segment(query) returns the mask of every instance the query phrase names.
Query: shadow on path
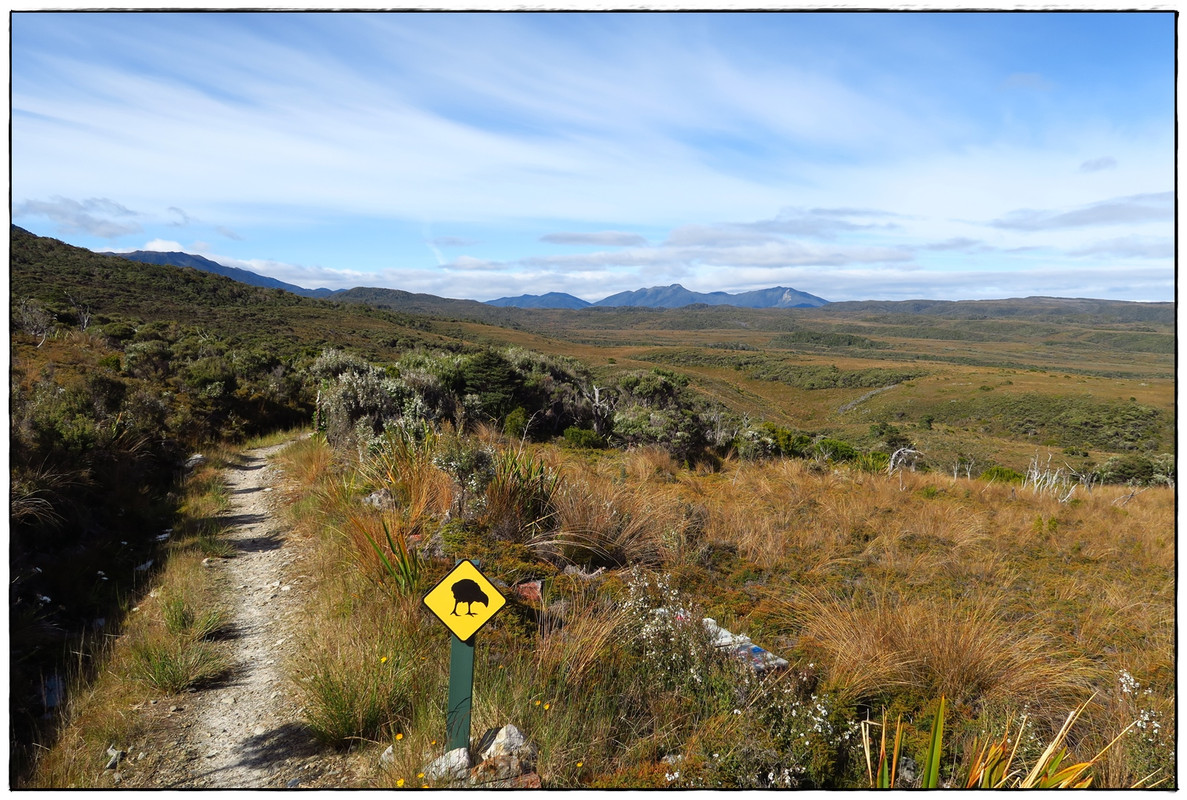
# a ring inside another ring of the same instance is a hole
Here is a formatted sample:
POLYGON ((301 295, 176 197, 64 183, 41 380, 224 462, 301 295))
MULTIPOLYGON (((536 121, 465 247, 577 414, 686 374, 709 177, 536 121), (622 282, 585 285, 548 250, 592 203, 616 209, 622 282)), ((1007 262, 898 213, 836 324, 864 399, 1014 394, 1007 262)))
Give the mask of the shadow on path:
MULTIPOLYGON (((204 778, 209 778, 229 770, 239 769, 264 770, 273 767, 268 774, 259 776, 259 783, 246 787, 225 787, 230 788, 267 788, 267 782, 283 762, 290 759, 311 757, 322 751, 307 726, 299 723, 288 723, 236 742, 226 741, 218 743, 219 748, 234 747, 241 754, 234 762, 216 769, 195 772, 192 777, 194 783, 204 778)), ((187 788, 187 783, 177 782, 161 788, 187 788)))

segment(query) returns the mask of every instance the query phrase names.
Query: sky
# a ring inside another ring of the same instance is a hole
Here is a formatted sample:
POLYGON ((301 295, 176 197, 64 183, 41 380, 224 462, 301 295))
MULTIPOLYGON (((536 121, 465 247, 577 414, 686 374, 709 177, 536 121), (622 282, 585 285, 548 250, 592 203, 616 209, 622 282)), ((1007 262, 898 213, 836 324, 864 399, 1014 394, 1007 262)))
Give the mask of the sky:
POLYGON ((1174 301, 1174 18, 1172 12, 897 13, 226 13, 14 13, 11 18, 11 212, 14 225, 96 251, 182 250, 308 288, 386 287, 477 300, 558 291, 593 301, 620 291, 677 283, 698 291, 738 292, 784 285, 831 300, 978 299, 1038 296, 1174 301))

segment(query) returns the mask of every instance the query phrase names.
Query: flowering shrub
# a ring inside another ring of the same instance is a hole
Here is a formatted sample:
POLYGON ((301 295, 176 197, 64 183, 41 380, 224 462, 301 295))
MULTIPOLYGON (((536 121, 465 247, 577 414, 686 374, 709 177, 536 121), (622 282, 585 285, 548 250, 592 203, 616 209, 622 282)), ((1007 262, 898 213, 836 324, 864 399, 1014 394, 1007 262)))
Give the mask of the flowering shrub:
POLYGON ((859 723, 853 719, 849 710, 831 693, 806 693, 809 682, 802 677, 793 675, 777 684, 765 693, 756 707, 759 719, 769 729, 786 765, 773 785, 793 787, 834 786, 845 766, 848 756, 859 740, 859 723))
POLYGON ((671 585, 669 576, 661 574, 651 576, 634 567, 628 585, 629 596, 624 606, 631 645, 641 660, 641 672, 652 693, 674 695, 681 706, 702 717, 721 715, 734 708, 747 693, 752 676, 750 668, 718 651, 702 621, 703 613, 671 585))
POLYGON ((1140 683, 1126 670, 1119 671, 1118 680, 1123 718, 1135 721, 1123 739, 1126 765, 1136 779, 1153 776, 1148 783, 1157 784, 1159 788, 1173 788, 1176 771, 1175 739, 1173 730, 1168 730, 1163 714, 1151 706, 1153 692, 1150 688, 1143 689, 1140 683))

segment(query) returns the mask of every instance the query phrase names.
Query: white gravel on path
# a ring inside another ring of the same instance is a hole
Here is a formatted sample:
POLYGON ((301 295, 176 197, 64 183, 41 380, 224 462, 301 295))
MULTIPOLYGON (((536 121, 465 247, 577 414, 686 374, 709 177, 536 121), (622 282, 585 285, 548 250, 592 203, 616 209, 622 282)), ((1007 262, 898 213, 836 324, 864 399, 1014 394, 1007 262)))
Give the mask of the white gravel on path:
POLYGON ((298 762, 316 755, 319 749, 301 723, 285 659, 296 641, 292 633, 300 623, 301 588, 309 577, 294 574, 295 547, 288 546, 286 532, 273 513, 279 495, 273 491, 278 476, 267 460, 286 445, 247 451, 238 465, 226 470, 230 507, 220 520, 230 528, 224 537, 237 549, 234 558, 213 560, 210 568, 218 570, 231 604, 230 643, 233 649, 233 674, 229 680, 194 696, 193 724, 185 728, 179 746, 188 767, 176 788, 282 788, 301 780, 292 776, 298 762))

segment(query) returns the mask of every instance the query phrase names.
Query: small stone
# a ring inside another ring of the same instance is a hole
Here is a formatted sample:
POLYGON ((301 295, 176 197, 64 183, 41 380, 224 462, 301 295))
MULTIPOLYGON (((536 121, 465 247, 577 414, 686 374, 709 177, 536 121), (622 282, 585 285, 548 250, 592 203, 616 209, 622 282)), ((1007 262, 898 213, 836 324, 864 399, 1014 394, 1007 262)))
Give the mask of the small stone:
POLYGON ((145 758, 147 754, 145 751, 142 751, 138 753, 136 760, 139 761, 145 758))
POLYGON ((449 751, 429 764, 424 771, 429 781, 437 781, 447 779, 451 781, 461 781, 468 777, 471 764, 468 748, 462 747, 449 751))
POLYGON ((117 771, 113 775, 113 782, 116 784, 120 784, 123 778, 121 773, 117 771))
POLYGON ((104 768, 108 770, 114 770, 119 764, 122 759, 126 756, 126 752, 113 747, 109 747, 106 754, 111 757, 104 768))
POLYGON ((258 726, 253 729, 253 735, 258 736, 265 734, 267 730, 265 726, 258 726))
POLYGON ((173 712, 179 712, 184 710, 185 709, 181 706, 175 706, 177 705, 170 707, 169 711, 172 713, 173 712))
POLYGON ((536 745, 528 741, 521 731, 515 725, 507 725, 498 731, 490 745, 479 754, 484 760, 497 758, 501 756, 513 756, 527 763, 533 763, 538 753, 536 745))
POLYGON ((381 766, 388 766, 394 762, 394 745, 390 745, 381 755, 379 759, 381 766))
POLYGON ((286 585, 281 587, 281 591, 283 592, 287 592, 291 590, 293 586, 289 585, 286 585))
POLYGON ((300 778, 293 778, 286 783, 286 788, 295 788, 299 786, 300 782, 300 778))

